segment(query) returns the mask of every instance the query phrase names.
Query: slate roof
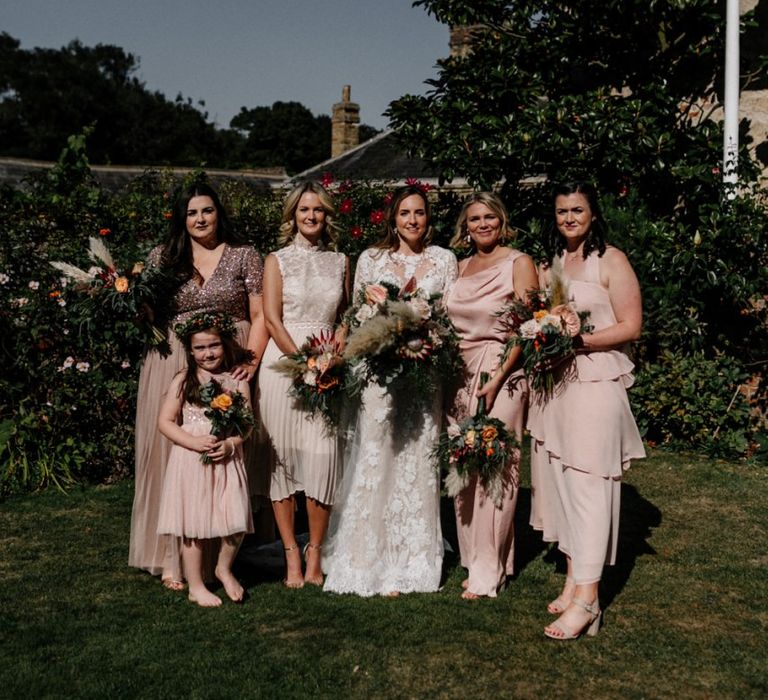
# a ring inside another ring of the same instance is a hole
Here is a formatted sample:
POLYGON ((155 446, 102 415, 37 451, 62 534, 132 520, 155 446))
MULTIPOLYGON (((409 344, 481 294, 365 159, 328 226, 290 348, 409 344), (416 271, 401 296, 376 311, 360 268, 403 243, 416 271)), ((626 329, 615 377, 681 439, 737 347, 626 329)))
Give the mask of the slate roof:
POLYGON ((407 178, 415 178, 425 182, 437 182, 439 173, 435 166, 418 158, 409 158, 397 141, 393 130, 387 130, 339 156, 327 160, 292 177, 291 180, 308 179, 320 179, 324 173, 330 173, 337 179, 358 179, 403 181, 407 178))

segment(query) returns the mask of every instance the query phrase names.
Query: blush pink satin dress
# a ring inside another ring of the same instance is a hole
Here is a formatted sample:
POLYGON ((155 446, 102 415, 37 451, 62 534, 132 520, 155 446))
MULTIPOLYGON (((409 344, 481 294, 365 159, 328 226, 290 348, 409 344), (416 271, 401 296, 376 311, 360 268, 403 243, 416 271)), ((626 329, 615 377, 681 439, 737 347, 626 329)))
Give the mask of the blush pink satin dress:
MULTIPOLYGON (((449 315, 460 337, 460 349, 467 368, 466 380, 457 395, 448 417, 459 422, 476 411, 477 401, 475 394, 478 388, 481 372, 493 373, 499 366, 507 335, 500 329, 497 314, 514 296, 514 263, 523 253, 510 249, 508 256, 493 267, 470 275, 460 275, 448 294, 446 303, 449 315)), ((468 569, 468 590, 478 595, 495 597, 508 576, 513 573, 514 545, 514 516, 518 492, 520 452, 515 448, 506 467, 503 501, 499 509, 488 496, 481 482, 475 477, 455 499, 458 540, 462 566, 468 569)), ((496 398, 490 415, 503 421, 507 428, 521 441, 525 418, 528 389, 522 370, 517 369, 496 398)))

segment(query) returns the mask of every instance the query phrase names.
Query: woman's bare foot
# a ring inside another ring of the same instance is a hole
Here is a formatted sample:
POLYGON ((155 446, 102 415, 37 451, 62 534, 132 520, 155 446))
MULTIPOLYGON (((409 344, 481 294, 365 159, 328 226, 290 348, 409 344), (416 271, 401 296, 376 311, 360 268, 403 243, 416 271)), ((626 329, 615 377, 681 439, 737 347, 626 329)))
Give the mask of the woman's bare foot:
POLYGON ((230 570, 217 567, 215 571, 216 578, 221 582, 229 599, 236 603, 242 602, 244 594, 244 590, 239 582, 234 576, 230 570))
POLYGON ((469 582, 468 577, 461 582, 461 585, 462 589, 466 590, 468 588, 469 582))
POLYGON ((321 567, 321 551, 322 545, 317 545, 309 543, 304 547, 304 552, 306 567, 304 578, 305 583, 307 583, 318 586, 322 586, 324 581, 323 573, 321 567))
POLYGON ((190 601, 202 607, 218 607, 222 605, 222 600, 204 586, 201 588, 190 589, 188 597, 190 601))
POLYGON ((393 598, 398 597, 401 595, 400 591, 392 591, 382 594, 386 597, 393 598))
POLYGON ((174 591, 182 591, 185 587, 185 582, 176 580, 169 576, 170 577, 162 577, 162 584, 164 588, 174 591))
POLYGON ((467 589, 466 589, 461 593, 461 598, 465 600, 477 600, 486 597, 478 594, 474 593, 467 589))
POLYGON ((304 587, 304 577, 302 576, 301 559, 300 552, 298 548, 298 544, 294 543, 294 545, 285 548, 286 566, 286 577, 283 582, 286 587, 294 589, 298 589, 304 587))
POLYGON ((572 578, 566 577, 563 589, 559 596, 547 605, 547 610, 550 614, 557 615, 562 614, 569 606, 573 598, 576 586, 572 578))

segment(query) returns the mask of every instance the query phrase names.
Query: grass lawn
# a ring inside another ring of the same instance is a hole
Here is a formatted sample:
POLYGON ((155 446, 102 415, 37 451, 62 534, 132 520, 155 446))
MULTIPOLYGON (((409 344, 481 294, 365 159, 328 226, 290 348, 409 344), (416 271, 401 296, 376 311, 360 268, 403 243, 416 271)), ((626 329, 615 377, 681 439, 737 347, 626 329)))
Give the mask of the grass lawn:
POLYGON ((367 599, 326 594, 311 586, 295 592, 247 566, 239 570, 250 582, 247 602, 203 610, 187 602, 185 595, 164 590, 154 578, 126 567, 132 483, 73 491, 68 496, 54 491, 0 502, 0 697, 295 698, 301 697, 528 698, 765 698, 768 692, 768 468, 657 452, 631 469, 624 483, 619 563, 605 577, 601 593, 607 623, 598 636, 564 644, 545 639, 541 631, 550 618, 544 606, 559 590, 558 558, 527 525, 531 491, 523 484, 518 515, 518 574, 497 600, 463 601, 459 597, 463 571, 449 555, 444 588, 436 594, 367 599))

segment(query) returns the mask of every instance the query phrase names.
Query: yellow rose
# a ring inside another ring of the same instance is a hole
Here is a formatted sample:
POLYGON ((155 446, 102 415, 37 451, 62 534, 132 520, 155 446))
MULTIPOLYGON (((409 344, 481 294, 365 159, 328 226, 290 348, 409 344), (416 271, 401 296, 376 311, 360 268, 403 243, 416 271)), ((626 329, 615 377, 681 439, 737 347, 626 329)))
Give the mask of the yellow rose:
POLYGON ((124 293, 128 291, 129 286, 129 282, 127 278, 122 275, 115 280, 114 284, 115 290, 119 293, 124 293))
POLYGON ((498 434, 497 429, 493 426, 485 426, 482 431, 482 440, 487 443, 491 442, 497 438, 498 434))
POLYGON ((140 275, 143 271, 146 265, 142 262, 136 262, 133 267, 131 273, 131 274, 135 276, 140 275))
POLYGON ((537 321, 539 321, 548 315, 549 312, 545 309, 541 310, 540 310, 533 313, 533 318, 537 321))
POLYGON ((232 399, 227 393, 223 393, 218 395, 213 399, 211 403, 211 407, 215 409, 223 412, 232 406, 232 399))
POLYGON ((466 446, 471 448, 474 447, 476 436, 476 432, 473 428, 467 431, 465 437, 464 442, 466 446))

